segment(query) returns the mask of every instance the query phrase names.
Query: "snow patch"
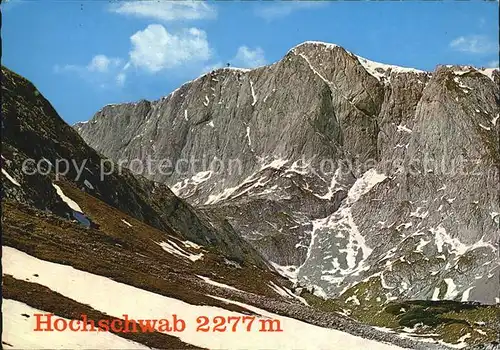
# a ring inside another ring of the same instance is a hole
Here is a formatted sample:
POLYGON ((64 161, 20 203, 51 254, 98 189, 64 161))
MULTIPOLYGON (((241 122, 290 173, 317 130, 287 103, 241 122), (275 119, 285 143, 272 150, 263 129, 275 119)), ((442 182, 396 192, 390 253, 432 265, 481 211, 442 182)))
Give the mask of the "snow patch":
POLYGON ((190 248, 197 249, 201 249, 202 246, 199 245, 195 243, 188 240, 182 242, 185 247, 190 248))
POLYGON ((129 227, 132 227, 132 225, 124 219, 121 219, 122 222, 129 227))
POLYGON ((246 136, 248 141, 248 145, 251 146, 250 130, 250 126, 247 126, 246 129, 246 136))
MULTIPOLYGON (((34 323, 33 314, 48 314, 47 310, 39 310, 18 301, 9 299, 4 299, 2 303, 3 324, 2 341, 4 344, 3 348, 9 348, 5 343, 11 344, 16 349, 135 349, 151 349, 142 344, 120 337, 109 332, 102 331, 96 332, 74 332, 70 331, 58 332, 50 332, 50 335, 44 336, 38 332, 33 331, 34 323), (32 316, 30 318, 24 317, 23 314, 32 316)), ((79 329, 83 326, 80 319, 75 321, 75 326, 79 329)), ((71 320, 58 316, 57 319, 63 319, 68 322, 71 320)))
POLYGON ((336 192, 342 188, 342 186, 338 183, 337 178, 339 178, 341 174, 341 168, 339 167, 335 172, 335 173, 332 178, 327 192, 323 195, 322 196, 315 194, 316 197, 322 199, 331 200, 336 192))
POLYGON ((218 282, 214 281, 207 277, 199 275, 195 275, 199 278, 202 279, 205 283, 222 288, 240 292, 242 292, 242 291, 234 287, 218 282))
POLYGON ((188 252, 187 252, 178 246, 177 244, 170 240, 167 240, 167 242, 154 242, 157 244, 163 249, 169 253, 189 260, 193 262, 198 260, 202 258, 203 257, 203 253, 196 254, 192 254, 188 252))
POLYGON ((305 45, 309 45, 320 46, 324 48, 325 50, 328 49, 332 49, 341 47, 335 44, 318 41, 306 41, 297 45, 291 49, 290 48, 289 52, 293 52, 298 48, 305 45))
POLYGON ((491 124, 494 126, 496 126, 499 116, 498 112, 495 117, 491 120, 491 124))
MULTIPOLYGON (((259 187, 265 186, 270 180, 266 178, 266 176, 255 177, 256 174, 252 174, 252 175, 248 177, 240 184, 235 187, 227 188, 221 192, 215 195, 210 195, 204 205, 214 204, 227 199, 231 197, 233 199, 243 195, 259 187), (252 185, 245 188, 245 189, 238 193, 239 190, 250 183, 254 183, 252 185)), ((269 190, 275 190, 276 188, 275 186, 269 190)))
POLYGON ((255 93, 252 81, 250 79, 250 84, 252 97, 253 99, 252 106, 254 106, 257 102, 257 97, 255 93))
POLYGON ((388 177, 384 174, 380 174, 373 168, 364 173, 362 177, 357 179, 353 186, 349 190, 346 203, 349 205, 354 203, 358 201, 362 196, 370 191, 374 186, 383 181, 388 177))
POLYGON ((345 300, 346 303, 351 302, 354 304, 359 306, 360 304, 360 303, 356 295, 353 295, 349 297, 345 300))
POLYGON ((92 190, 94 189, 93 185, 87 180, 84 180, 84 185, 88 188, 92 190))
POLYGON ((281 158, 275 158, 274 160, 269 163, 265 164, 262 165, 260 170, 262 170, 270 168, 274 169, 279 170, 289 161, 281 158))
MULTIPOLYGON (((202 314, 210 319, 216 316, 243 316, 245 315, 218 307, 202 305, 194 305, 172 298, 157 294, 118 282, 111 279, 75 269, 69 266, 52 263, 35 258, 10 247, 3 247, 3 272, 21 280, 31 278, 33 274, 43 272, 36 282, 65 296, 114 317, 121 317, 126 314, 132 319, 165 319, 165 312, 178 315, 186 320, 194 320, 202 314)), ((254 327, 251 332, 214 332, 208 337, 201 337, 195 326, 187 327, 184 332, 171 333, 182 341, 199 347, 213 349, 238 349, 243 343, 248 350, 261 349, 263 344, 272 349, 285 349, 298 348, 306 350, 339 348, 354 349, 369 349, 378 350, 401 349, 396 346, 382 343, 352 335, 335 329, 324 328, 272 313, 250 305, 222 298, 211 296, 212 298, 228 303, 238 305, 257 314, 259 318, 279 319, 283 332, 259 332, 259 327, 254 327)), ((125 347, 115 342, 112 346, 103 346, 103 348, 125 347)), ((76 337, 74 333, 59 332, 68 336, 76 337)), ((99 346, 88 346, 87 348, 102 348, 99 346)), ((41 348, 38 342, 34 347, 41 348)), ((99 332, 99 338, 104 334, 99 332)))
POLYGON ((449 203, 447 204, 452 204, 456 199, 456 197, 452 198, 448 198, 445 200, 449 203))
POLYGON ((473 286, 468 288, 462 293, 461 302, 465 302, 469 301, 469 299, 470 291, 474 288, 476 287, 473 286))
POLYGON ((469 333, 467 333, 461 337, 457 340, 458 344, 463 344, 465 346, 468 344, 464 341, 467 339, 471 338, 471 334, 469 333))
POLYGON ((422 212, 424 208, 422 207, 417 207, 417 209, 413 212, 410 213, 410 217, 414 217, 422 219, 426 218, 429 214, 429 212, 428 211, 422 212))
POLYGON ((231 67, 223 67, 218 69, 219 70, 224 70, 236 72, 248 72, 252 70, 250 69, 245 68, 231 67))
POLYGON ((450 254, 463 255, 468 251, 483 247, 487 247, 496 252, 496 248, 491 243, 481 240, 469 246, 461 242, 458 238, 454 238, 449 235, 446 230, 441 224, 436 228, 430 228, 429 231, 433 234, 438 253, 442 253, 444 245, 446 244, 449 246, 448 250, 450 254))
POLYGON ((320 250, 320 254, 325 255, 324 250, 321 246, 325 240, 329 240, 332 235, 336 237, 342 235, 343 241, 343 245, 337 244, 339 253, 345 253, 345 268, 341 267, 339 263, 333 260, 333 269, 325 271, 321 279, 330 283, 339 286, 347 275, 358 275, 363 271, 369 270, 369 266, 365 265, 367 258, 372 254, 372 249, 367 245, 364 237, 359 231, 353 217, 351 210, 352 204, 359 200, 363 195, 367 193, 377 184, 385 180, 387 176, 377 173, 376 169, 370 169, 359 178, 356 181, 349 191, 347 198, 337 211, 325 218, 312 221, 311 239, 305 261, 299 268, 299 273, 303 268, 307 268, 310 262, 313 250, 320 250))
POLYGON ((472 90, 472 88, 466 85, 462 82, 460 80, 458 77, 456 77, 453 79, 455 83, 457 83, 460 88, 462 88, 465 93, 466 93, 470 92, 467 90, 472 90))
POLYGON ((444 299, 448 300, 452 300, 457 296, 459 292, 458 293, 457 287, 454 282, 453 279, 449 278, 444 279, 444 281, 447 285, 447 290, 445 294, 444 299))
POLYGON ((57 185, 56 184, 52 184, 52 185, 56 190, 57 193, 63 202, 64 202, 73 210, 77 212, 83 213, 83 211, 76 202, 71 199, 65 195, 61 188, 57 185))
POLYGON ((298 273, 298 267, 293 265, 286 266, 282 266, 271 261, 270 262, 270 263, 275 270, 282 276, 288 279, 294 283, 298 282, 297 281, 298 273))
POLYGON ((329 81, 316 70, 312 65, 307 57, 303 54, 299 54, 299 56, 303 58, 308 64, 310 68, 313 72, 314 73, 324 81, 327 85, 331 85, 331 82, 329 81))
POLYGON ((429 241, 422 239, 424 238, 421 238, 419 243, 416 248, 414 252, 422 252, 423 247, 427 245, 427 244, 431 242, 431 240, 427 240, 429 241))
POLYGON ((498 224, 499 223, 500 213, 496 212, 490 212, 490 216, 493 221, 498 224))
MULTIPOLYGON (((329 232, 343 232, 347 237, 347 242, 344 248, 337 250, 341 253, 345 253, 347 268, 342 270, 339 265, 327 272, 339 276, 339 277, 351 274, 355 275, 366 269, 364 263, 371 253, 372 249, 366 245, 365 239, 359 231, 353 219, 350 207, 343 205, 339 210, 327 218, 315 220, 312 223, 313 226, 311 236, 311 240, 306 259, 304 263, 301 267, 308 261, 315 246, 319 230, 326 230, 329 232), (359 253, 362 257, 360 261, 356 261, 359 253)), ((338 279, 334 279, 330 282, 342 282, 338 279)))
POLYGON ((213 173, 212 171, 204 171, 196 174, 191 177, 192 178, 185 179, 175 184, 170 188, 175 195, 185 198, 195 191, 200 184, 210 179, 213 173), (190 187, 190 191, 186 191, 188 192, 184 194, 184 190, 190 187))
POLYGON ((1 172, 2 170, 2 173, 10 182, 19 187, 21 186, 18 181, 16 181, 2 166, 1 172))
POLYGON ((273 282, 272 281, 268 283, 269 287, 279 295, 280 295, 287 298, 291 298, 292 296, 287 293, 284 289, 277 285, 273 282))
POLYGON ((438 301, 439 299, 440 289, 439 287, 435 287, 433 294, 431 298, 432 301, 438 301))
POLYGON ((372 61, 367 59, 360 56, 357 56, 359 63, 364 67, 366 71, 380 81, 384 78, 391 73, 404 73, 421 74, 426 72, 412 68, 400 67, 401 66, 390 65, 372 61))
POLYGON ((397 131, 400 132, 412 133, 412 130, 410 129, 404 125, 397 125, 397 131))
POLYGON ((486 69, 480 69, 479 72, 491 79, 494 83, 494 77, 493 75, 496 70, 498 73, 499 69, 497 68, 488 68, 486 69))

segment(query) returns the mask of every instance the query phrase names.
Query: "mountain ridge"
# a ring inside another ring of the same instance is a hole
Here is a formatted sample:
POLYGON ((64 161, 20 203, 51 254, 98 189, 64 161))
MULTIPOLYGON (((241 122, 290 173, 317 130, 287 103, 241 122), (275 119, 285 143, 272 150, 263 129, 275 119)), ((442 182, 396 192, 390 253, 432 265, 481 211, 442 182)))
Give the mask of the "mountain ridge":
MULTIPOLYGON (((489 245, 484 254, 493 262, 498 243, 495 239, 496 213, 500 212, 495 182, 498 176, 498 123, 494 122, 498 112, 498 70, 478 70, 469 66, 438 66, 433 73, 374 65, 336 45, 307 42, 294 47, 277 63, 245 72, 229 69, 216 70, 182 86, 171 94, 157 101, 106 107, 88 123, 77 129, 89 143, 115 160, 126 159, 166 158, 175 161, 206 157, 229 162, 233 157, 242 163, 242 172, 231 175, 205 169, 182 175, 175 173, 168 175, 148 174, 149 178, 166 183, 180 196, 213 217, 226 217, 242 236, 275 265, 300 267, 301 281, 314 285, 317 291, 327 289, 322 295, 337 296, 363 280, 381 273, 403 275, 377 263, 401 236, 404 242, 416 241, 413 250, 420 254, 419 263, 427 265, 425 250, 430 249, 430 243, 420 247, 419 235, 424 235, 424 242, 437 240, 437 257, 443 244, 455 246, 454 239, 467 246, 483 238, 489 245), (387 178, 355 201, 346 202, 350 188, 370 182, 379 175, 387 178), (473 222, 463 223, 466 232, 448 217, 469 217, 475 210, 486 219, 483 224, 478 216, 473 222), (458 157, 464 158, 465 173, 447 174, 447 170, 458 172, 459 168, 439 169, 439 163, 444 161, 449 168, 458 157), (370 204, 373 191, 386 203, 392 203, 392 209, 370 204), (469 186, 470 194, 463 193, 450 178, 458 178, 469 186), (439 181, 447 185, 450 196, 436 196, 439 181), (394 229, 386 222, 389 218, 398 228, 391 238, 374 239, 394 229), (476 209, 470 206, 477 201, 473 192, 484 193, 476 209), (474 177, 470 171, 473 162, 481 175, 474 177), (326 161, 331 165, 329 171, 319 171, 326 161), (373 219, 361 216, 363 211, 372 213, 373 219), (435 212, 424 211, 425 207, 432 204, 435 212), (475 181, 480 181, 484 188, 479 188, 475 181), (370 249, 363 247, 365 238, 370 249), (460 192, 461 199, 453 204, 460 192), (399 230, 402 224, 408 232, 399 230), (430 195, 433 203, 426 204, 430 195)), ((441 297, 458 298, 479 281, 470 276, 449 275, 448 267, 434 261, 442 272, 431 287, 416 285, 425 281, 419 274, 412 291, 402 288, 396 291, 383 282, 389 299, 400 296, 431 299, 438 289, 441 297), (462 284, 456 292, 442 283, 446 280, 460 279, 462 284)), ((468 297, 494 303, 498 290, 490 283, 499 272, 496 265, 490 272, 475 275, 492 276, 483 281, 488 287, 477 287, 467 292, 468 297)), ((461 256, 455 251, 443 259, 453 266, 461 256)), ((403 251, 409 248, 397 243, 403 251)))
MULTIPOLYGON (((431 71, 408 67, 374 61, 351 52, 339 45, 320 41, 304 41, 291 48, 285 55, 304 45, 316 45, 333 48, 339 48, 351 55, 356 57, 365 68, 372 75, 378 76, 377 69, 381 69, 386 71, 389 69, 393 69, 397 72, 402 73, 431 73, 431 71)), ((160 98, 152 101, 157 101, 165 99, 169 96, 174 94, 183 86, 191 83, 213 72, 226 70, 231 71, 247 72, 264 67, 272 66, 276 64, 277 62, 266 65, 253 68, 225 67, 216 68, 209 72, 205 73, 194 79, 183 83, 180 87, 160 98)), ((499 70, 499 68, 476 67, 469 65, 456 65, 438 64, 436 68, 440 66, 454 67, 473 68, 479 71, 493 80, 494 72, 499 70)), ((122 102, 120 103, 112 103, 104 105, 102 108, 117 106, 125 103, 122 102)), ((85 124, 91 120, 86 121, 82 121, 76 122, 72 125, 77 128, 81 124, 85 124)), ((141 99, 135 102, 124 102, 127 103, 138 103, 146 99, 141 99)))

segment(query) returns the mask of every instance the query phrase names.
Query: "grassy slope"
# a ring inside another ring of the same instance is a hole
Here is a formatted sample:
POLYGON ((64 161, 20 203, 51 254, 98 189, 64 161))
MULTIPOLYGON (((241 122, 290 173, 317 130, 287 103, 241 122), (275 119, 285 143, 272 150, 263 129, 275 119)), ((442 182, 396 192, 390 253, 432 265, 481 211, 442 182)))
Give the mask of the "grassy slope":
POLYGON ((285 281, 268 270, 249 265, 239 268, 228 264, 224 257, 212 249, 203 247, 199 250, 183 246, 182 242, 174 232, 164 232, 147 225, 119 211, 96 198, 75 188, 72 184, 58 182, 65 194, 77 202, 99 227, 87 229, 76 223, 10 200, 3 200, 2 207, 3 245, 11 246, 43 260, 70 265, 78 269, 109 277, 121 282, 140 288, 195 304, 213 305, 248 313, 245 309, 233 305, 229 306, 206 296, 208 285, 194 275, 204 275, 215 281, 233 286, 244 291, 275 298, 276 294, 266 285, 269 280, 281 285, 285 281), (204 255, 202 259, 193 262, 168 253, 155 243, 168 240, 175 242, 186 251, 196 254, 201 251, 204 255), (126 220, 132 227, 123 223, 122 219, 126 220))
POLYGON ((373 278, 366 282, 362 282, 349 289, 338 299, 324 300, 304 291, 302 296, 313 306, 322 310, 347 314, 353 318, 363 323, 379 327, 389 328, 395 331, 404 332, 412 328, 413 335, 436 334, 436 336, 426 336, 426 338, 433 338, 453 344, 457 343, 459 339, 469 333, 468 344, 477 344, 498 341, 500 337, 500 307, 496 305, 482 305, 471 303, 448 301, 429 301, 415 300, 386 302, 379 278, 373 278))

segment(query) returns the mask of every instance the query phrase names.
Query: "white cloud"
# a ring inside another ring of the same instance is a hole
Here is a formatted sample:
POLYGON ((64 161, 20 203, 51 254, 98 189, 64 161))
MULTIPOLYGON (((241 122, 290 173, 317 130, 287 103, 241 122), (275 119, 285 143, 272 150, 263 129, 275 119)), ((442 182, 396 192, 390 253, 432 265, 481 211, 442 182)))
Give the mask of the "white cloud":
POLYGON ((159 1, 138 0, 134 1, 128 1, 115 4, 110 7, 110 11, 120 14, 129 15, 146 18, 150 18, 162 21, 189 20, 210 19, 216 18, 217 13, 214 7, 209 5, 204 1, 159 1))
POLYGON ((480 35, 471 35, 467 36, 461 36, 457 38, 450 42, 449 46, 453 49, 458 51, 463 52, 474 54, 479 54, 490 53, 498 51, 498 46, 491 40, 488 37, 480 35))
POLYGON ((100 54, 102 55, 98 55, 94 56, 90 63, 87 66, 87 70, 91 72, 95 71, 98 72, 102 72, 102 73, 106 72, 111 68, 120 65, 121 61, 120 59, 116 58, 108 58, 107 56, 100 54))
POLYGON ((62 73, 68 71, 76 71, 78 67, 79 66, 73 65, 61 65, 57 64, 53 66, 55 67, 53 68, 55 73, 62 73))
POLYGON ((243 68, 253 68, 261 66, 266 65, 267 61, 266 61, 263 48, 257 47, 253 50, 246 46, 240 46, 233 60, 232 65, 243 68))
POLYGON ((110 57, 100 54, 93 57, 87 65, 73 65, 69 64, 61 66, 62 65, 55 65, 53 70, 57 73, 69 73, 67 72, 76 73, 81 78, 101 87, 107 87, 115 85, 122 86, 125 82, 126 76, 123 72, 118 73, 122 64, 122 59, 110 57))
POLYGON ((126 78, 126 74, 124 72, 120 72, 116 77, 116 84, 119 86, 123 86, 125 84, 126 78))
POLYGON ((243 45, 238 48, 237 52, 233 58, 226 63, 219 61, 215 63, 208 64, 203 67, 200 72, 202 75, 210 72, 217 69, 225 67, 229 62, 230 66, 241 68, 247 68, 249 69, 259 67, 267 64, 265 57, 264 50, 259 47, 252 49, 247 46, 243 45))
POLYGON ((137 32, 131 36, 132 50, 130 53, 130 61, 134 66, 142 68, 154 73, 162 70, 180 66, 187 63, 207 61, 211 56, 211 51, 205 32, 196 28, 184 29, 178 33, 174 34, 170 33, 160 24, 151 24, 146 29, 137 32))
POLYGON ((278 1, 271 4, 265 4, 261 2, 256 8, 255 13, 258 16, 267 20, 271 20, 285 17, 291 14, 296 11, 311 9, 315 9, 326 5, 326 2, 320 1, 311 2, 309 1, 278 1))
POLYGON ((62 66, 58 65, 54 66, 54 70, 58 73, 67 71, 71 71, 80 73, 93 72, 102 73, 106 73, 113 69, 115 69, 122 63, 121 59, 117 58, 110 58, 105 55, 101 54, 94 56, 88 64, 84 66, 67 64, 62 66))
POLYGON ((490 61, 487 65, 488 68, 499 68, 499 60, 492 60, 494 61, 490 61))
POLYGON ((218 63, 211 64, 204 66, 201 70, 201 74, 203 75, 212 71, 223 67, 223 63, 221 62, 216 62, 218 63))
POLYGON ((0 3, 0 7, 2 10, 2 12, 7 12, 21 4, 26 3, 25 1, 19 0, 5 0, 0 3))

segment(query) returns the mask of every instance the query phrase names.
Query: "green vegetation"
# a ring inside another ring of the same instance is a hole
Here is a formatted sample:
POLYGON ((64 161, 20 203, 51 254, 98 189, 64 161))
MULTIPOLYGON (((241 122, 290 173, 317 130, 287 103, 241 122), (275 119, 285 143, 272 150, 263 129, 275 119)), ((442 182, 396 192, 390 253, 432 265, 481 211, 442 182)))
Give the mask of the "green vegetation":
POLYGON ((486 343, 499 340, 500 330, 500 306, 484 305, 468 302, 415 300, 387 302, 384 290, 381 285, 380 277, 374 277, 366 281, 359 283, 345 291, 338 299, 332 299, 324 300, 306 291, 301 294, 311 306, 325 311, 346 314, 360 322, 379 327, 389 328, 395 331, 419 335, 453 344, 458 342, 462 337, 467 336, 466 343, 471 344, 486 343))

